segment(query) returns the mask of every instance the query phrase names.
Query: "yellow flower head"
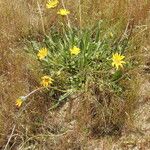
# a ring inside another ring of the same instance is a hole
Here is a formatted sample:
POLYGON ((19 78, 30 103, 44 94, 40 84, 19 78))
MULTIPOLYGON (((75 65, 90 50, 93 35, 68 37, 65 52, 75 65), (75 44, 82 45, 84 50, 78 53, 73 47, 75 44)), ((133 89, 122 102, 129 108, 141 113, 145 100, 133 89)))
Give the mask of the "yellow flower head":
POLYGON ((72 55, 78 55, 80 52, 80 48, 79 48, 75 46, 74 47, 70 49, 71 56, 72 55))
POLYGON ((112 32, 109 33, 111 38, 115 37, 114 36, 112 32))
POLYGON ((44 59, 48 54, 48 52, 47 48, 44 48, 40 49, 37 55, 40 60, 44 59))
POLYGON ((50 9, 48 8, 53 8, 58 7, 56 6, 60 3, 59 2, 58 0, 49 0, 46 5, 47 8, 50 9))
POLYGON ((66 9, 61 9, 56 13, 63 16, 69 15, 67 14, 70 14, 70 11, 66 9))
POLYGON ((52 84, 53 80, 51 77, 46 75, 47 76, 44 76, 40 79, 42 79, 41 84, 42 86, 47 87, 51 84, 52 84))
POLYGON ((19 97, 16 101, 16 106, 19 107, 22 105, 23 101, 27 100, 26 99, 23 95, 22 97, 19 97))
POLYGON ((118 71, 119 67, 119 66, 123 68, 123 64, 127 63, 126 62, 122 60, 126 57, 120 54, 116 53, 114 55, 113 53, 112 60, 113 60, 112 65, 114 68, 115 66, 118 71))

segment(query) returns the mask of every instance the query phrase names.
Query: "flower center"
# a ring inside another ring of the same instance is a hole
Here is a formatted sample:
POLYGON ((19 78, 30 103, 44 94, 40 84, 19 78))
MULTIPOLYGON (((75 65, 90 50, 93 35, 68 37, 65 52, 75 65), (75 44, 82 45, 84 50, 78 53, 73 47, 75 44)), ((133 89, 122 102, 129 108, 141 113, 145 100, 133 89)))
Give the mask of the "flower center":
POLYGON ((44 79, 45 82, 49 82, 49 79, 44 79))

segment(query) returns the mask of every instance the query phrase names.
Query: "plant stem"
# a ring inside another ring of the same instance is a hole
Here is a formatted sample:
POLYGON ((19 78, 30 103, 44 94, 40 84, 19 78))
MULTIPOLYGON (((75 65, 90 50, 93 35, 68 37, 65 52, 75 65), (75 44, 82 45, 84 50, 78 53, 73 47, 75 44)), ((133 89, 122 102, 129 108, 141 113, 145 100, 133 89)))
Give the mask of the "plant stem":
POLYGON ((4 150, 6 150, 12 137, 16 127, 16 125, 14 125, 12 131, 8 140, 5 146, 4 150))
POLYGON ((31 95, 37 92, 38 91, 39 91, 45 88, 46 87, 41 87, 39 88, 34 90, 24 97, 28 98, 30 95, 31 95))
POLYGON ((24 97, 27 98, 31 95, 37 92, 46 88, 54 89, 55 90, 63 92, 67 92, 64 90, 63 90, 53 87, 42 87, 38 88, 29 93, 29 94, 24 97))
POLYGON ((82 28, 82 16, 81 12, 82 14, 81 4, 81 0, 77 0, 79 1, 79 15, 80 27, 80 31, 82 28))
MULTIPOLYGON (((68 15, 65 17, 67 17, 68 27, 71 28, 70 21, 68 15)), ((64 0, 61 0, 63 8, 66 9, 64 2, 64 0)))
POLYGON ((42 30, 43 30, 43 34, 46 35, 44 24, 44 22, 41 9, 40 6, 39 1, 37 0, 37 4, 40 16, 41 20, 42 30))

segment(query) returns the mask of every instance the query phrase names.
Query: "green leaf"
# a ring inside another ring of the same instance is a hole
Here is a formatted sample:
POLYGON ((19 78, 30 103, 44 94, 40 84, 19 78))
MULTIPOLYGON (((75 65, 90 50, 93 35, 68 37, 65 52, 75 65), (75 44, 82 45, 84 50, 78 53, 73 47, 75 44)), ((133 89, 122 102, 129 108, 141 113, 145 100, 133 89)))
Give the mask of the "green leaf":
POLYGON ((121 78, 122 76, 122 71, 121 70, 117 70, 113 75, 112 80, 115 81, 121 78))

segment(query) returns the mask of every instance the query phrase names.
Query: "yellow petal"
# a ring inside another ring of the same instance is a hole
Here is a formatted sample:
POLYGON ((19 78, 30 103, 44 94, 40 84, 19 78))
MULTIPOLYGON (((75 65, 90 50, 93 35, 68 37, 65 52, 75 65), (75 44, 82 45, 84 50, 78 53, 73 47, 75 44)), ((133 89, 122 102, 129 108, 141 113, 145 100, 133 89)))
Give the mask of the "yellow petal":
POLYGON ((117 63, 116 65, 116 69, 118 70, 119 69, 119 65, 117 63))
POLYGON ((120 56, 121 60, 125 58, 126 57, 122 55, 120 56))
POLYGON ((113 61, 112 64, 113 68, 115 65, 115 63, 113 61))
POLYGON ((123 66, 124 65, 120 64, 120 67, 123 68, 123 66))
POLYGON ((126 62, 125 61, 121 61, 121 64, 126 64, 126 62))

